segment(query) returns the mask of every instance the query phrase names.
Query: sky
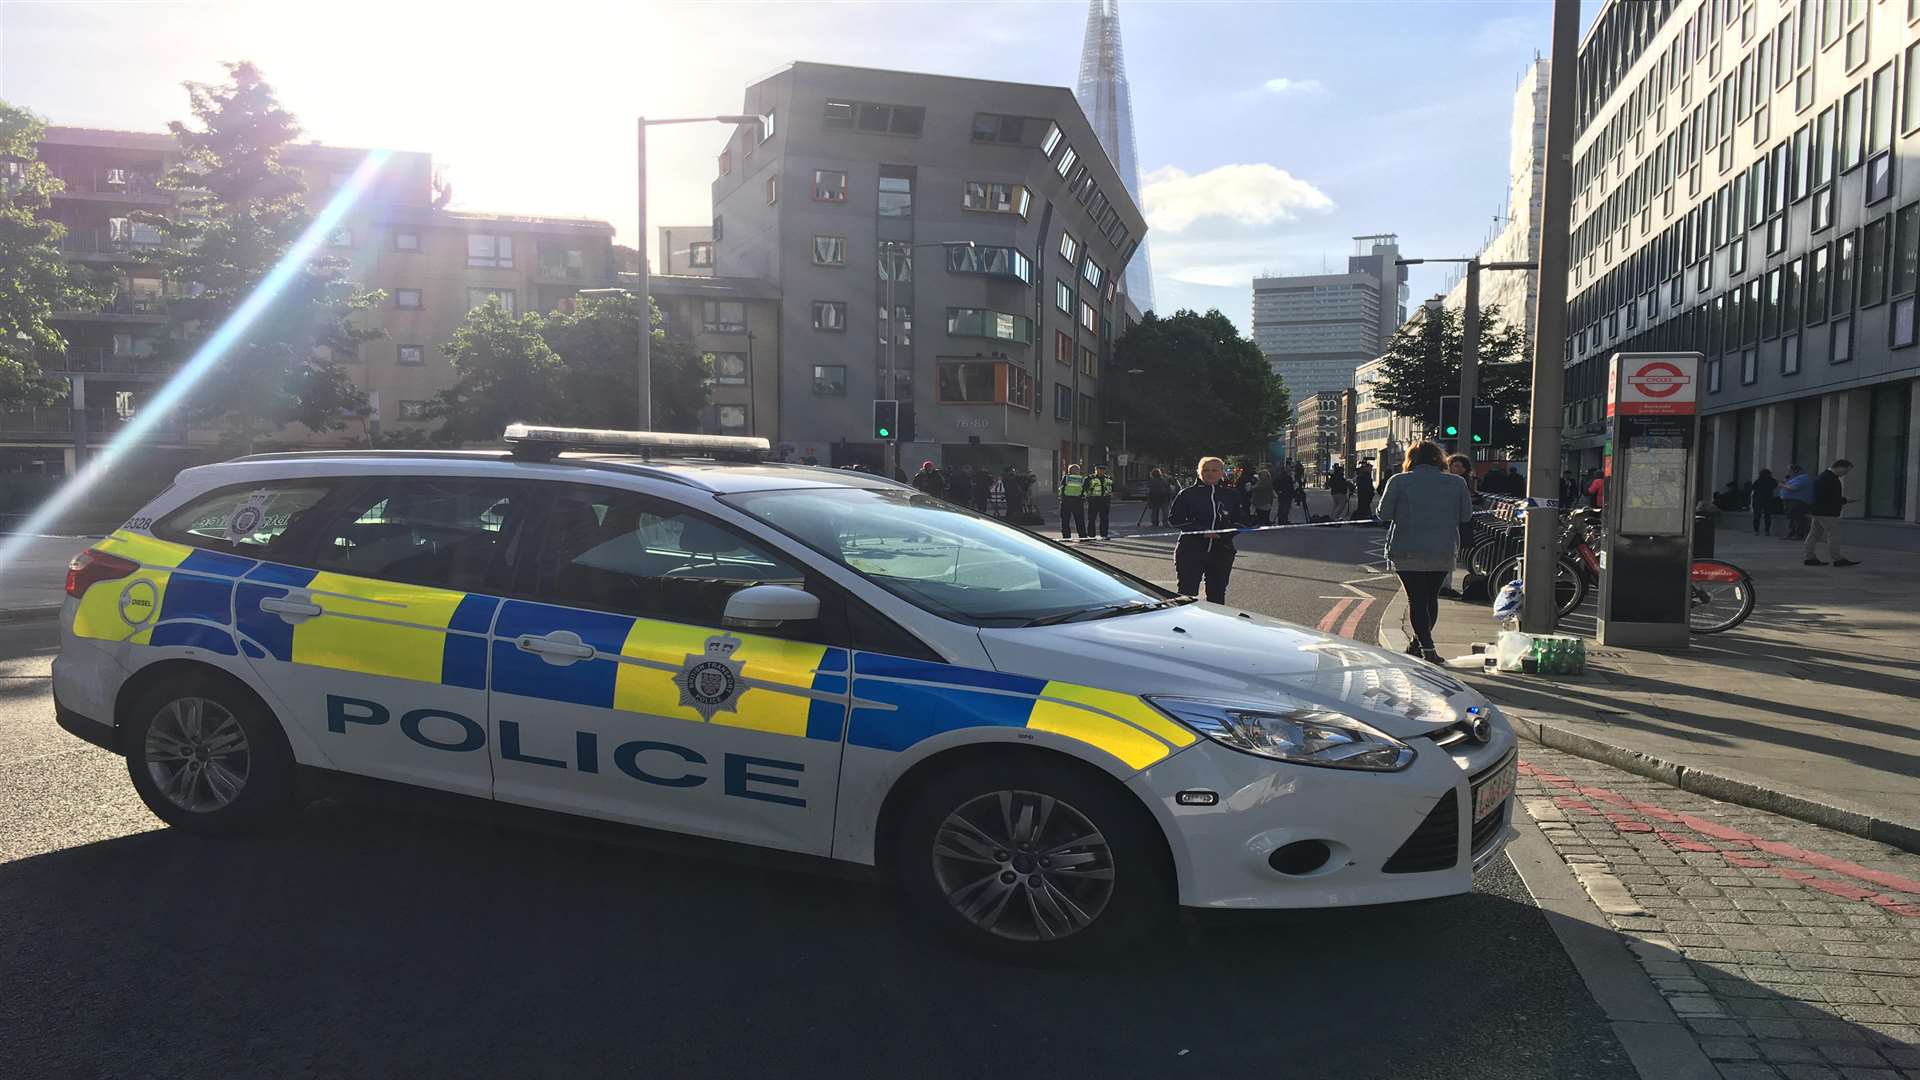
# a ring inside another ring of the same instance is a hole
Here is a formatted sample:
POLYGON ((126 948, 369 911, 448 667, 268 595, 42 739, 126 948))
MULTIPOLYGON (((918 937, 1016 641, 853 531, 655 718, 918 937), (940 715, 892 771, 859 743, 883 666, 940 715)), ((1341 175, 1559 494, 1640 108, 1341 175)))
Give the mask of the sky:
MULTIPOLYGON (((452 182, 455 208, 603 218, 631 245, 635 225, 633 117, 722 114, 740 109, 744 86, 789 61, 804 60, 1073 86, 1086 16, 1085 2, 746 2, 519 3, 333 0, 329 3, 193 3, 0 0, 0 97, 56 124, 152 130, 188 116, 183 81, 220 81, 223 61, 253 60, 312 139, 336 145, 430 151, 452 182)), ((1250 332, 1251 280, 1256 274, 1343 271, 1355 235, 1395 232, 1407 257, 1463 257, 1477 252, 1505 205, 1511 101, 1523 69, 1549 46, 1551 7, 1545 0, 1298 0, 1232 3, 1122 0, 1120 15, 1160 310, 1217 308, 1250 332)), ((691 125, 653 130, 648 143, 650 225, 707 223, 714 161, 727 129, 691 125)), ((1449 285, 1443 268, 1413 267, 1413 302, 1449 285)))

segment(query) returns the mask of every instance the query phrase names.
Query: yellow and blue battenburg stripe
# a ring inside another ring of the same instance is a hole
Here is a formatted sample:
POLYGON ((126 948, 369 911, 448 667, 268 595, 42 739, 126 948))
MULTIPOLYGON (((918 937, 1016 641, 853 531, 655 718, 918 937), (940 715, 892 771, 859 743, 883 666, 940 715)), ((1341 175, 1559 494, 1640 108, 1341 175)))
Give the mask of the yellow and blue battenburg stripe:
POLYGON ((512 694, 535 699, 712 724, 899 753, 929 738, 969 728, 1017 728, 1048 732, 1098 749, 1137 770, 1195 742, 1198 737, 1134 695, 1064 682, 677 623, 365 578, 242 558, 119 531, 95 547, 141 565, 115 588, 95 587, 82 598, 73 626, 77 637, 203 648, 215 653, 512 694), (703 658, 716 636, 737 644, 723 658, 737 663, 739 689, 729 703, 703 712, 689 705, 678 677, 703 658), (517 646, 522 636, 546 636, 569 631, 596 652, 591 658, 557 666, 517 646), (260 601, 287 597, 297 588, 326 612, 296 624, 260 608, 260 601), (123 598, 136 580, 151 584, 157 616, 123 613, 123 598))

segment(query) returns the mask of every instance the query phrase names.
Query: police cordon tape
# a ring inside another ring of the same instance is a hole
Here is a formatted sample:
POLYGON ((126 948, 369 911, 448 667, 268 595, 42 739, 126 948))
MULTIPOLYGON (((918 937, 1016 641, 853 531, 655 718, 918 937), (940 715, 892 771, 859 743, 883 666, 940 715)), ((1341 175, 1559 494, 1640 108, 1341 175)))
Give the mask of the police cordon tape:
MULTIPOLYGON (((1325 521, 1289 524, 1236 527, 1226 529, 1139 533, 1130 533, 1115 537, 1105 537, 1100 539, 1145 539, 1182 538, 1190 536, 1229 537, 1252 533, 1339 526, 1368 526, 1389 524, 1376 518, 1350 518, 1325 521)), ((1519 516, 1533 510, 1559 510, 1558 500, 1503 500, 1504 505, 1494 507, 1491 512, 1497 515, 1510 517, 1519 516)))

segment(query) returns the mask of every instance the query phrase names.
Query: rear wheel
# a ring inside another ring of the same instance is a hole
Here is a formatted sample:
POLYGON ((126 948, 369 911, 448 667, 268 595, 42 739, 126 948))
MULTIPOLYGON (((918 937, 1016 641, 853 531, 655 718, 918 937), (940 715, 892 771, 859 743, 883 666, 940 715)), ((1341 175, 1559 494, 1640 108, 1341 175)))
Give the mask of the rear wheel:
POLYGON ((190 676, 165 681, 149 689, 132 705, 122 737, 131 779, 137 792, 155 814, 173 826, 211 834, 244 831, 267 824, 292 807, 296 799, 295 772, 290 752, 276 721, 257 698, 227 681, 209 676, 190 676))
POLYGON ((917 798, 902 828, 895 861, 904 891, 919 910, 945 932, 978 947, 1024 958, 1077 957, 1114 948, 1145 934, 1173 912, 1173 892, 1152 818, 1109 780, 1042 759, 968 763, 935 780, 917 798))
POLYGON ((1689 627, 1691 632, 1702 634, 1724 632, 1741 624, 1752 612, 1756 604, 1756 593, 1751 579, 1741 568, 1716 560, 1696 560, 1691 564, 1690 583, 1689 627))
MULTIPOLYGON (((1585 575, 1579 566, 1570 559, 1562 558, 1556 563, 1555 574, 1556 614, 1562 619, 1573 613, 1586 599, 1589 587, 1585 575)), ((1507 584, 1519 577, 1522 559, 1516 556, 1508 559, 1496 566, 1489 576, 1489 594, 1495 597, 1507 584)))

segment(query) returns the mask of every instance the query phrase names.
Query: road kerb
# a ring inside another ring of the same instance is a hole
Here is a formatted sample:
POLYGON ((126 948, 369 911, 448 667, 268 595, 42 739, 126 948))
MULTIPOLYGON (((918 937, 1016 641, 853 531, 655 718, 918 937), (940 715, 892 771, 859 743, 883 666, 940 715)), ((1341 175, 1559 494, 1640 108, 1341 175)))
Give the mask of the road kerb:
POLYGON ((58 616, 62 609, 62 605, 57 604, 0 610, 0 624, 29 621, 38 619, 58 616))

